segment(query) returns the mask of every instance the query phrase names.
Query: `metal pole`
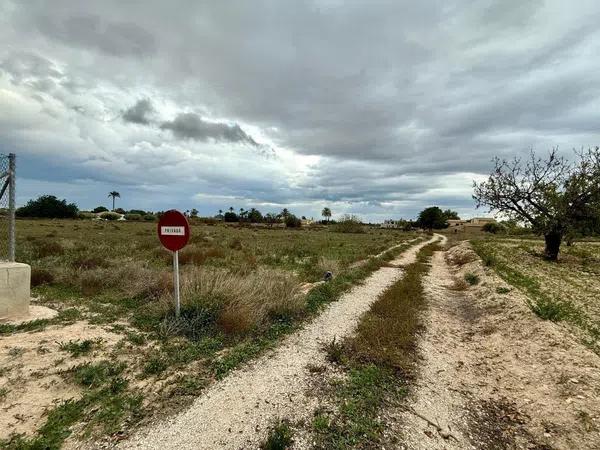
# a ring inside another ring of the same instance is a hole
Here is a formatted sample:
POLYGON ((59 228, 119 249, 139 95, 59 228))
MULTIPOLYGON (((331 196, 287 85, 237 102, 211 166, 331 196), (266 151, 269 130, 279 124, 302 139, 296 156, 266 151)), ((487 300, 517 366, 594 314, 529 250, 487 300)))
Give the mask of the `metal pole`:
POLYGON ((178 319, 180 315, 180 303, 179 280, 179 268, 178 255, 178 251, 173 252, 174 279, 174 292, 176 307, 175 314, 178 319))
POLYGON ((15 189, 16 167, 15 163, 16 155, 10 152, 9 157, 9 219, 8 242, 9 261, 14 262, 15 260, 15 189))

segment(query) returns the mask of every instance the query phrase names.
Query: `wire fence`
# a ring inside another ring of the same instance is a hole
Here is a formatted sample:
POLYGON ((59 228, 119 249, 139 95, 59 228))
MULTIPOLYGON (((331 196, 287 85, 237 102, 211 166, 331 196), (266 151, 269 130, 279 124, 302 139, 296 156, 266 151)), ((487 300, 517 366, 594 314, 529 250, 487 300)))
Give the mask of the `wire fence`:
POLYGON ((14 261, 15 245, 15 154, 0 154, 0 246, 0 260, 14 261))

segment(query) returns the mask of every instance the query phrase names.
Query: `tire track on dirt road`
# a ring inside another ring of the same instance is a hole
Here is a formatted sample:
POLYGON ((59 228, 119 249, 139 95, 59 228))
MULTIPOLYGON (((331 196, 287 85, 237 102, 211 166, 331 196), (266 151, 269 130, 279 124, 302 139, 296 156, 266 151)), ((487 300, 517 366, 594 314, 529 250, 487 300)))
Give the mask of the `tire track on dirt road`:
MULTIPOLYGON (((310 377, 307 366, 325 363, 325 352, 323 346, 334 339, 341 339, 354 331, 360 317, 385 289, 402 277, 403 269, 396 267, 382 267, 373 273, 360 285, 355 286, 338 300, 327 307, 324 312, 300 330, 286 338, 279 346, 206 390, 189 409, 171 419, 140 430, 118 447, 125 449, 227 449, 256 448, 266 437, 270 425, 279 418, 297 420, 310 417, 317 404, 316 400, 306 395, 310 377)), ((414 262, 418 251, 426 245, 439 239, 441 235, 436 235, 429 240, 415 245, 391 262, 390 266, 400 266, 414 262)))
POLYGON ((484 266, 467 242, 463 242, 445 252, 434 252, 431 270, 424 283, 429 306, 424 316, 425 329, 419 344, 419 352, 422 357, 414 388, 403 407, 390 414, 393 432, 402 435, 402 449, 561 449, 600 449, 600 414, 597 406, 600 399, 600 358, 576 339, 564 326, 538 318, 527 305, 527 299, 520 293, 507 287, 492 270, 484 266), (473 286, 460 288, 457 282, 463 282, 466 274, 474 274, 481 280, 473 286))

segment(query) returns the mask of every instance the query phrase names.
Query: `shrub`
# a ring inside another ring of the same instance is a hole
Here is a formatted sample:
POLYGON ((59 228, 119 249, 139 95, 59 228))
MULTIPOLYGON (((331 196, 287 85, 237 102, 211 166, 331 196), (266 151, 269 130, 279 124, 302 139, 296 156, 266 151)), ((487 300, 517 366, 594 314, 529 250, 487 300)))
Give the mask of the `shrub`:
POLYGON ((108 208, 107 208, 103 206, 99 206, 95 208, 94 208, 92 212, 97 214, 100 213, 109 211, 108 208))
POLYGON ((157 218, 153 215, 151 214, 147 214, 143 216, 144 221, 155 221, 156 219, 157 218))
POLYGON ((239 220, 239 217, 233 212, 226 212, 224 215, 224 221, 227 222, 231 223, 240 221, 239 220))
POLYGON ((99 217, 104 220, 113 221, 120 219, 121 215, 117 213, 108 211, 100 214, 99 217))
POLYGON ((467 283, 472 286, 478 284, 480 280, 479 276, 473 273, 468 273, 466 274, 465 274, 464 278, 467 283))
POLYGON ((345 233, 364 233, 365 231, 360 220, 357 216, 353 215, 344 215, 336 224, 332 226, 332 230, 336 232, 345 233))
POLYGON ((81 212, 78 214, 78 218, 81 219, 92 219, 96 217, 95 214, 94 214, 90 212, 81 212))
POLYGON ((290 214, 285 217, 285 223, 286 227, 291 228, 300 228, 302 224, 300 219, 294 215, 290 214))
POLYGON ((491 223, 486 223, 482 228, 483 231, 490 233, 496 234, 500 232, 504 231, 504 227, 502 225, 495 222, 489 222, 491 223))
POLYGON ((138 214, 129 213, 124 216, 127 221, 141 221, 142 219, 142 215, 138 214))
POLYGON ((16 215, 19 217, 55 218, 76 218, 78 214, 78 210, 77 205, 73 203, 67 204, 66 199, 60 200, 56 197, 51 195, 43 195, 34 200, 29 200, 26 205, 16 210, 16 215))
POLYGON ((51 284, 54 280, 54 276, 49 270, 32 267, 31 270, 31 286, 35 287, 46 284, 51 284))

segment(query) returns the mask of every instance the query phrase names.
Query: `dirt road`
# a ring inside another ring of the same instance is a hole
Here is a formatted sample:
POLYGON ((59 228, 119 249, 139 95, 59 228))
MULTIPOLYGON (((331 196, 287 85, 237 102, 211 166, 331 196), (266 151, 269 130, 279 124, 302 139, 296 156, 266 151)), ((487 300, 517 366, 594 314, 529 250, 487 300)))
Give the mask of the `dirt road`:
POLYGON ((403 409, 391 411, 389 421, 401 435, 402 449, 510 449, 514 448, 557 449, 600 449, 600 358, 581 343, 561 325, 539 319, 526 305, 525 298, 515 291, 505 292, 508 288, 489 268, 485 269, 467 244, 463 243, 445 252, 434 253, 431 271, 425 282, 429 305, 425 320, 426 329, 420 341, 420 352, 423 358, 415 389, 403 409), (476 274, 480 280, 477 286, 469 287, 463 283, 466 273, 476 274))
MULTIPOLYGON (((263 356, 247 367, 233 373, 225 379, 209 388, 188 410, 168 421, 140 430, 132 438, 121 444, 120 448, 167 449, 175 448, 179 449, 256 448, 259 442, 265 438, 269 426, 278 418, 298 420, 309 416, 315 408, 315 400, 305 394, 309 379, 308 366, 325 363, 324 344, 348 335, 354 330, 359 318, 377 298, 379 294, 402 276, 402 269, 398 267, 383 267, 375 272, 362 284, 355 287, 330 306, 317 318, 300 331, 290 336, 276 349, 263 356)), ((436 236, 429 241, 420 243, 410 248, 397 259, 391 262, 390 266, 399 266, 413 262, 418 251, 427 244, 440 238, 436 236)))

